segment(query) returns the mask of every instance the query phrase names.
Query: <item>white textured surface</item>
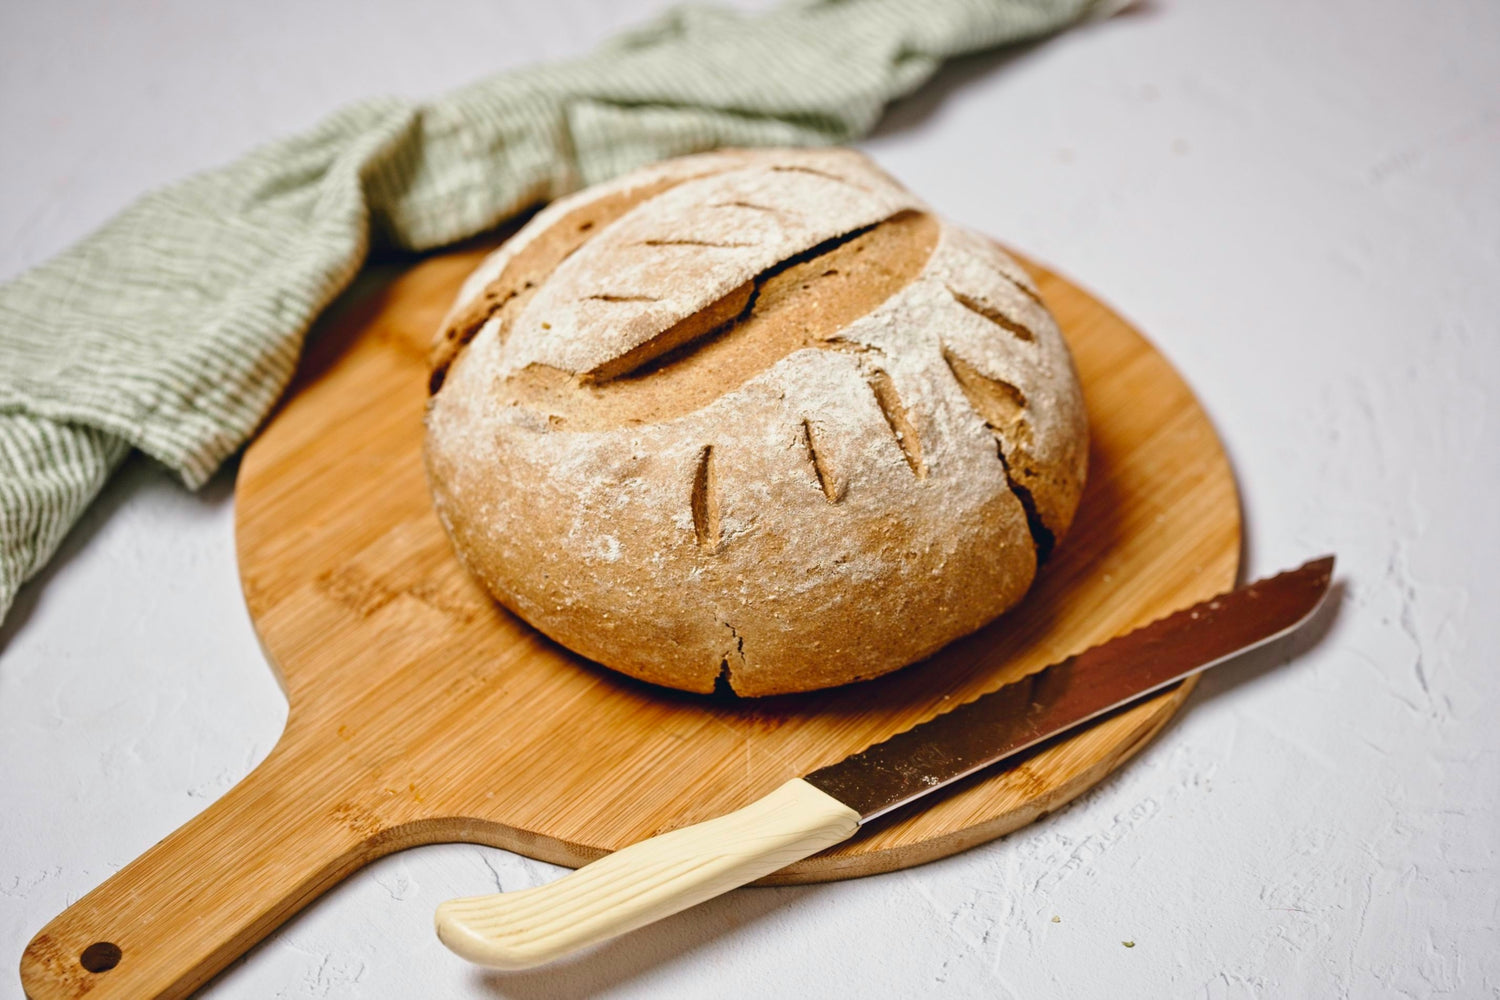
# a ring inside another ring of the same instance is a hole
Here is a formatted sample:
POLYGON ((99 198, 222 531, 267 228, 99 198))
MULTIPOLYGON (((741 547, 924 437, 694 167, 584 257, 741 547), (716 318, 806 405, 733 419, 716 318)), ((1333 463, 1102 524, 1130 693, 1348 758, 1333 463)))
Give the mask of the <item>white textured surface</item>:
MULTIPOLYGON (((1128 313, 1168 352, 1209 406, 1237 465, 1248 520, 1247 571, 1258 576, 1330 548, 1341 556, 1341 601, 1312 634, 1205 680, 1185 715, 1126 769, 1071 807, 1006 839, 916 870, 827 886, 737 892, 555 969, 505 977, 464 966, 431 933, 431 910, 449 896, 536 884, 555 869, 470 845, 419 849, 378 862, 314 904, 212 984, 212 997, 919 996, 1500 996, 1500 689, 1496 409, 1490 395, 1500 384, 1500 9, 1490 2, 1161 2, 1007 58, 969 59, 904 108, 866 148, 935 207, 1062 267, 1128 313)), ((46 920, 218 796, 272 746, 286 711, 241 608, 231 543, 231 471, 194 497, 139 460, 110 489, 0 634, 0 965, 13 970, 24 943, 46 920)), ((652 3, 205 4, 78 1, 0 6, 0 277, 46 258, 146 189, 224 159, 366 93, 431 93, 493 69, 580 52, 652 3)), ((20 993, 13 972, 0 974, 0 997, 20 993)))

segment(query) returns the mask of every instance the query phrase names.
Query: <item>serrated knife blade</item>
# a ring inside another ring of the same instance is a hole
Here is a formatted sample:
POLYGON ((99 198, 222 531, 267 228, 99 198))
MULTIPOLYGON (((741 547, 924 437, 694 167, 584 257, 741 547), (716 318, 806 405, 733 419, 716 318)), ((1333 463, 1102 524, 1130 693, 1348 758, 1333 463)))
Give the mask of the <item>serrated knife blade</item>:
POLYGON ((931 719, 838 762, 805 775, 804 780, 859 812, 861 824, 1089 721, 1150 695, 1295 630, 1322 602, 1331 580, 1335 557, 1326 555, 1295 569, 1220 595, 1104 642, 931 719))
POLYGON ((768 874, 852 836, 862 824, 1067 731, 1291 632, 1315 613, 1330 587, 1335 558, 1326 555, 1291 571, 1225 593, 1107 641, 931 719, 838 762, 793 779, 738 811, 631 845, 548 884, 529 889, 449 901, 437 908, 438 935, 451 950, 474 962, 506 969, 529 968, 643 925, 768 874))

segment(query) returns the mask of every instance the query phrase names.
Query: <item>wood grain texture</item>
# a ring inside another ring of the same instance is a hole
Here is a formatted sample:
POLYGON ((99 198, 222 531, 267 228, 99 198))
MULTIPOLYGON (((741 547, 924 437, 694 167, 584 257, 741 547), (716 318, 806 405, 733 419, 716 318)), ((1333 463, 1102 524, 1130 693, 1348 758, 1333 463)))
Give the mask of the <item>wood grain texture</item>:
MULTIPOLYGON (((322 324, 291 395, 244 457, 237 489, 237 542, 246 601, 291 705, 285 733, 267 760, 219 801, 53 920, 29 945, 22 961, 23 984, 33 998, 185 995, 342 877, 380 855, 421 843, 470 840, 573 866, 667 830, 732 811, 800 775, 1096 642, 1233 585, 1241 529, 1234 482, 1220 443, 1188 388, 1160 355, 1122 319, 1076 286, 1038 266, 1031 269, 1073 350, 1087 397, 1093 439, 1089 483, 1074 527, 1025 600, 999 622, 949 647, 926 663, 857 686, 736 704, 652 687, 582 661, 504 612, 461 570, 430 507, 419 456, 428 341, 462 280, 488 248, 480 246, 425 260, 360 301, 345 304, 322 324), (118 965, 89 973, 78 957, 97 941, 119 946, 118 965)), ((825 881, 897 869, 953 853, 1021 826, 1089 788, 1154 734, 1187 696, 1184 686, 1051 745, 1004 772, 974 779, 868 825, 850 840, 763 879, 767 882, 825 881)))

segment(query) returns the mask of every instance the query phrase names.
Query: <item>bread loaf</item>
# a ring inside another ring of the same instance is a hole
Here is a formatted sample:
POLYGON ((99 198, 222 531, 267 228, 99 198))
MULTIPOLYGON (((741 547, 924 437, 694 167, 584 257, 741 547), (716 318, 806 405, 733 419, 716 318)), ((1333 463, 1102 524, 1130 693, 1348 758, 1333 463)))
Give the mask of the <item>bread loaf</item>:
POLYGON ((647 681, 693 691, 759 696, 824 687, 875 676, 914 662, 993 619, 1017 601, 1073 518, 1086 470, 1087 429, 1081 393, 1065 344, 1026 272, 988 240, 942 220, 860 154, 847 150, 724 151, 669 161, 551 204, 482 264, 466 283, 435 344, 424 456, 437 511, 463 562, 508 609, 583 656, 647 681))

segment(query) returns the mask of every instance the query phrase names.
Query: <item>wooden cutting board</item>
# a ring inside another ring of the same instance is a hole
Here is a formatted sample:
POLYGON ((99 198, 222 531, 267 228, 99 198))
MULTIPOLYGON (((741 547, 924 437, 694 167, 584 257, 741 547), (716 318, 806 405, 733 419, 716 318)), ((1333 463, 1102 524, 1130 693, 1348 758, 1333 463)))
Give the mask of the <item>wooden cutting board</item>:
MULTIPOLYGON (((477 246, 426 260, 323 322, 288 400, 245 454, 237 487, 237 542, 247 604, 290 703, 286 732, 267 759, 221 800, 57 917, 28 946, 21 965, 25 988, 34 998, 181 995, 198 986, 320 893, 372 859, 405 847, 446 840, 488 844, 575 866, 636 840, 736 808, 782 783, 1107 637, 1230 587, 1237 573, 1240 527, 1236 490, 1222 447, 1188 388, 1159 354, 1119 316, 1068 281, 1040 267, 1031 267, 1076 356, 1094 435, 1088 486, 1075 526, 1024 602, 1000 621, 919 666, 858 686, 760 701, 722 701, 651 687, 578 659, 497 607, 461 570, 429 506, 419 454, 428 340, 462 279, 488 248, 477 246)), ((943 856, 1014 830, 1090 788, 1159 730, 1188 693, 1181 687, 1045 748, 1006 771, 981 777, 869 825, 852 840, 767 879, 783 883, 833 880, 901 868, 943 856)))

